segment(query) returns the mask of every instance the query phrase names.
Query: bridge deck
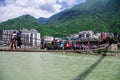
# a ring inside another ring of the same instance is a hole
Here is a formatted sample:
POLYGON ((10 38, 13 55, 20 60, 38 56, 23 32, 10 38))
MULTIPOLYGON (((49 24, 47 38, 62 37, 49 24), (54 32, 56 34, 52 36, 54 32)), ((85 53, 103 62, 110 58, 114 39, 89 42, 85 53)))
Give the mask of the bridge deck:
POLYGON ((0 49, 1 53, 2 51, 6 52, 4 51, 9 52, 56 52, 69 53, 73 53, 86 54, 97 55, 101 55, 106 54, 104 55, 112 56, 119 55, 120 53, 120 51, 113 51, 113 53, 105 52, 107 53, 97 53, 98 50, 101 50, 99 49, 94 49, 80 50, 50 50, 36 49, 0 49))

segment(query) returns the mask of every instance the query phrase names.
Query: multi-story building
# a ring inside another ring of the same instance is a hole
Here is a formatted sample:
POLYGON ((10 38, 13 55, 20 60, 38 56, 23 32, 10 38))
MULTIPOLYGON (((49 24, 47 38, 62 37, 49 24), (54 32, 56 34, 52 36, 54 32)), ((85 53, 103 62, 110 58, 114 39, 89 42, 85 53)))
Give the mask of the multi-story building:
POLYGON ((52 36, 44 36, 43 39, 49 43, 52 43, 50 42, 54 41, 54 37, 52 36))
POLYGON ((79 38, 82 39, 89 39, 94 38, 94 32, 90 30, 91 31, 83 31, 79 32, 79 38))
POLYGON ((13 32, 14 31, 18 32, 16 31, 18 30, 3 30, 2 33, 2 42, 3 40, 5 44, 9 44, 11 41, 11 36, 13 32))
POLYGON ((79 38, 79 34, 74 34, 69 36, 71 37, 69 38, 74 39, 78 39, 79 38))
POLYGON ((23 29, 22 31, 22 35, 23 39, 22 39, 24 44, 27 45, 36 46, 40 46, 41 41, 40 37, 40 33, 38 33, 38 31, 34 29, 29 30, 27 29, 23 29))
MULTIPOLYGON (((29 30, 28 29, 24 29, 20 31, 22 31, 22 37, 21 37, 23 45, 27 45, 28 47, 28 45, 35 46, 40 46, 41 41, 40 34, 37 30, 33 29, 29 30)), ((13 32, 14 31, 18 32, 18 30, 3 30, 2 35, 2 39, 3 41, 8 43, 8 45, 11 41, 11 36, 13 32)))

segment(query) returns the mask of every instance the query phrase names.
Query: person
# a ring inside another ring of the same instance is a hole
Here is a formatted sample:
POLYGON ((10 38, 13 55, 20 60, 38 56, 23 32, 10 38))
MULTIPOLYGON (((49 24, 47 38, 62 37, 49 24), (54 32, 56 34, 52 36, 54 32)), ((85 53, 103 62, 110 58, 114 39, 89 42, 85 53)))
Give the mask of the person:
POLYGON ((20 29, 17 33, 17 44, 18 48, 21 48, 22 43, 21 39, 21 35, 22 31, 20 29))
POLYGON ((16 31, 14 31, 11 36, 11 42, 10 47, 11 49, 15 48, 16 50, 16 31))
POLYGON ((60 46, 60 50, 63 50, 64 48, 64 43, 62 41, 59 46, 60 46))

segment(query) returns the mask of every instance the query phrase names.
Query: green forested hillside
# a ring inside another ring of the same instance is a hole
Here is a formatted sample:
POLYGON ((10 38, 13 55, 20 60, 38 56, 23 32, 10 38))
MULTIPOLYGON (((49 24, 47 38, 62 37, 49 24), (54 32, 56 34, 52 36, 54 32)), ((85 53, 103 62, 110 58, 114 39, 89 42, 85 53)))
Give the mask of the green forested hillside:
POLYGON ((6 30, 17 29, 17 30, 25 28, 31 29, 32 28, 37 28, 38 26, 39 25, 40 25, 38 21, 37 23, 37 20, 33 17, 29 15, 25 15, 21 16, 17 18, 9 20, 5 22, 0 23, 0 36, 2 34, 2 30, 6 30))
POLYGON ((96 32, 103 32, 101 31, 113 32, 117 34, 117 33, 120 29, 120 12, 116 12, 114 11, 112 12, 98 13, 94 15, 90 14, 87 14, 87 12, 83 12, 83 13, 76 11, 78 12, 74 11, 73 11, 66 13, 59 18, 57 18, 59 19, 49 24, 56 32, 61 34, 62 32, 62 35, 74 33, 84 30, 92 30, 96 32), (81 14, 81 16, 80 16, 76 14, 81 14), (72 15, 75 14, 77 15, 72 15))
POLYGON ((25 28, 29 29, 34 28, 38 30, 41 34, 42 36, 47 35, 56 36, 61 37, 66 36, 70 34, 78 33, 79 31, 86 30, 93 30, 95 32, 101 32, 105 31, 110 32, 114 32, 116 35, 120 30, 120 0, 86 0, 86 2, 75 6, 70 9, 66 10, 54 15, 48 19, 46 19, 42 18, 45 20, 40 20, 44 22, 47 21, 46 24, 40 24, 43 22, 40 22, 36 19, 33 17, 29 15, 25 15, 15 19, 9 20, 0 24, 0 31, 2 31, 4 29, 20 29, 25 28))
POLYGON ((39 24, 40 26, 39 22, 37 22, 35 18, 29 15, 24 15, 22 16, 21 16, 17 18, 10 20, 7 21, 0 24, 0 30, 7 29, 17 29, 28 28, 29 29, 34 27, 35 29, 39 24))
POLYGON ((58 18, 56 19, 49 24, 50 25, 52 25, 54 30, 59 34, 60 34, 64 35, 78 32, 84 30, 92 30, 96 32, 106 31, 109 32, 114 32, 116 35, 117 33, 120 29, 120 0, 86 0, 86 2, 79 5, 77 5, 70 9, 61 13, 60 14, 59 13, 58 14, 55 15, 53 16, 58 18), (59 15, 59 17, 58 16, 58 15, 59 14, 59 15))
POLYGON ((0 24, 0 33, 1 31, 0 36, 2 34, 2 30, 13 30, 11 29, 16 30, 14 29, 19 30, 24 28, 29 29, 35 29, 39 31, 42 35, 42 36, 45 35, 52 35, 53 33, 52 29, 50 29, 50 27, 46 25, 42 24, 41 25, 39 21, 38 23, 38 20, 33 17, 29 15, 24 15, 22 16, 21 16, 17 18, 9 20, 0 24))

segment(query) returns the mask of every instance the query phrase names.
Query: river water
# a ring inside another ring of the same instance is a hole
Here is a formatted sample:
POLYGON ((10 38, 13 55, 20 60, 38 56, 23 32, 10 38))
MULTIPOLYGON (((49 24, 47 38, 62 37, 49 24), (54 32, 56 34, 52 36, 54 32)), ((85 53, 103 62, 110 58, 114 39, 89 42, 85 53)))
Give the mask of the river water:
POLYGON ((43 52, 45 53, 39 52, 0 52, 0 80, 79 80, 75 78, 86 69, 98 59, 99 59, 99 56, 91 56, 78 54, 66 53, 53 53, 43 52))

